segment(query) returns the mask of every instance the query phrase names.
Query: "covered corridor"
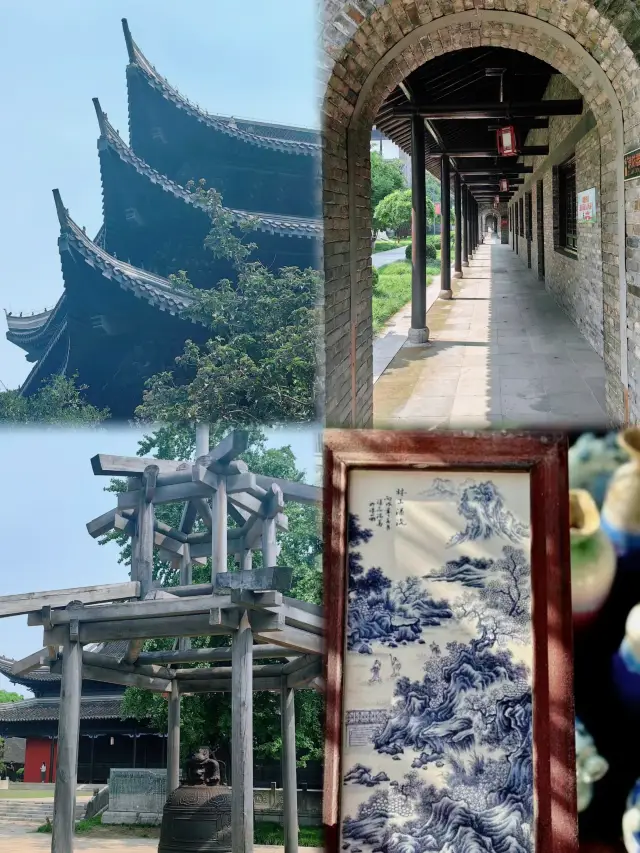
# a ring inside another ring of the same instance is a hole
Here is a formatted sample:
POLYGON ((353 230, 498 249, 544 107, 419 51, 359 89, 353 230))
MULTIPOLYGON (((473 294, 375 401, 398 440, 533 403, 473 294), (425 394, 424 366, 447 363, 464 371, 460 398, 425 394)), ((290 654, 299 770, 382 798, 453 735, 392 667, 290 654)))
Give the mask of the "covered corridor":
POLYGON ((478 247, 462 279, 453 280, 453 300, 436 300, 426 316, 431 340, 428 344, 405 343, 374 385, 374 426, 379 427, 434 427, 543 426, 600 426, 609 422, 605 412, 605 371, 603 362, 532 271, 527 268, 510 248, 491 235, 478 247))

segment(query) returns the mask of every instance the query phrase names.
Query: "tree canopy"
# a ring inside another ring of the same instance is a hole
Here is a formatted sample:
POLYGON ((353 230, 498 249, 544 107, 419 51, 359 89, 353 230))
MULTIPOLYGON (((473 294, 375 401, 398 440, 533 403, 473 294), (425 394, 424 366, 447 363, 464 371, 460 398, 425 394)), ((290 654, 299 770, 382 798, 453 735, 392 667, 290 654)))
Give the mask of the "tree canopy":
POLYGON ((5 390, 0 393, 0 422, 19 424, 59 424, 76 425, 89 427, 98 426, 110 417, 108 409, 98 409, 85 401, 82 395, 87 386, 77 384, 77 377, 68 378, 58 375, 44 381, 36 393, 28 397, 21 396, 19 390, 5 390))
POLYGON ((373 212, 383 198, 395 191, 406 187, 406 181, 400 160, 385 160, 377 151, 371 151, 371 203, 373 212))
MULTIPOLYGON (((411 232, 412 200, 410 188, 402 190, 396 190, 381 200, 374 211, 374 227, 378 230, 393 230, 398 237, 407 237, 411 232)), ((433 204, 428 197, 426 201, 427 227, 433 222, 434 210, 433 204)))
MULTIPOLYGON (((281 548, 279 563, 294 568, 293 584, 290 596, 318 604, 322 599, 321 542, 319 511, 312 506, 287 502, 286 513, 289 519, 289 531, 278 537, 281 548)), ((185 753, 203 743, 229 742, 231 730, 231 708, 229 694, 209 694, 182 697, 181 748, 185 753)), ((311 690, 295 691, 297 761, 303 766, 308 760, 321 758, 323 745, 322 724, 323 698, 311 690)), ((250 428, 250 446, 241 457, 255 473, 301 481, 304 475, 297 467, 291 447, 267 448, 264 434, 259 428, 250 428)), ((279 757, 281 746, 279 696, 269 692, 254 694, 254 752, 257 757, 271 759, 279 757)), ((164 426, 140 442, 139 455, 159 458, 190 459, 195 451, 193 428, 164 426)), ((167 731, 167 702, 162 696, 130 687, 125 694, 124 713, 135 718, 146 719, 160 731, 167 731)), ((155 555, 153 577, 168 585, 178 583, 178 572, 155 555)), ((157 511, 158 520, 178 525, 181 505, 159 505, 157 511)), ((111 531, 100 542, 116 540, 121 546, 120 562, 129 563, 131 545, 119 531, 111 531)), ((230 637, 201 637, 192 639, 192 647, 216 647, 229 645, 230 637)), ((206 566, 193 565, 193 582, 207 582, 210 578, 211 567, 208 561, 206 566)), ((228 431, 228 426, 222 424, 211 430, 210 442, 214 446, 228 431)), ((145 649, 172 648, 172 639, 147 642, 145 649)), ((115 479, 107 489, 116 492, 124 490, 125 482, 115 479)), ((256 553, 253 561, 257 569, 261 564, 261 555, 256 553)), ((233 570, 233 558, 229 558, 228 569, 233 570)), ((235 526, 229 517, 229 527, 235 526)))
POLYGON ((23 701, 24 697, 17 693, 12 691, 0 690, 0 703, 13 703, 23 701))

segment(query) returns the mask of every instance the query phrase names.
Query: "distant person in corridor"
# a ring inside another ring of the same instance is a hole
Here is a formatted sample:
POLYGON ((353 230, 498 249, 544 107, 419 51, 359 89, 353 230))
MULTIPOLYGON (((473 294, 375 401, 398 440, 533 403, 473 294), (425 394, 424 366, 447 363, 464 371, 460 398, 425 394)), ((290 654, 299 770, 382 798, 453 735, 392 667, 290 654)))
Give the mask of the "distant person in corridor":
POLYGON ((43 762, 40 769, 41 773, 41 781, 43 784, 46 780, 46 772, 47 768, 45 762, 43 762))

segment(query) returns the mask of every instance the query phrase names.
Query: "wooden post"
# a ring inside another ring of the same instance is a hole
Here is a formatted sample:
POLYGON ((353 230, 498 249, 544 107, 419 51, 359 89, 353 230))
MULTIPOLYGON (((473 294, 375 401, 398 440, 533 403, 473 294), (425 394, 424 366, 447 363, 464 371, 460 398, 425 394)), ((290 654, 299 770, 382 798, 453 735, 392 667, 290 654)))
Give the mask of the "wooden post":
POLYGON ((159 470, 158 466, 151 465, 146 468, 142 478, 142 484, 140 501, 138 509, 137 534, 138 542, 138 579, 141 585, 140 595, 143 599, 153 586, 154 519, 153 491, 159 470))
POLYGON ((263 562, 264 569, 277 566, 277 559, 278 555, 277 551, 276 524, 275 518, 268 518, 263 520, 262 546, 263 562))
MULTIPOLYGON (((136 522, 135 531, 131 538, 130 549, 131 547, 130 570, 130 577, 131 581, 138 581, 138 543, 137 520, 136 522)), ((137 490, 140 486, 140 481, 138 477, 129 477, 127 480, 127 490, 132 491, 137 490)))
MULTIPOLYGON (((192 567, 190 555, 190 549, 188 543, 183 543, 183 553, 180 559, 180 586, 190 586, 192 583, 192 567)), ((191 637, 180 637, 178 640, 178 647, 181 652, 191 648, 191 637)))
POLYGON ((428 341, 429 334, 426 322, 426 185, 425 162, 425 130, 424 121, 420 115, 416 114, 412 116, 411 132, 412 148, 411 157, 412 193, 412 290, 411 327, 408 333, 408 340, 413 343, 424 343, 428 341))
POLYGON ((82 678, 82 647, 79 641, 70 639, 73 626, 69 627, 63 645, 63 662, 60 695, 58 737, 52 835, 52 853, 73 853, 74 840, 76 796, 82 678))
POLYGON ((466 184, 462 186, 462 217, 464 226, 463 231, 463 250, 462 267, 469 267, 469 216, 468 212, 469 202, 469 194, 466 184))
POLYGON ((215 574, 227 571, 227 486, 225 477, 219 475, 217 489, 213 498, 212 513, 212 581, 215 590, 215 574))
POLYGON ((281 692, 282 757, 283 810, 284 834, 284 845, 285 853, 298 853, 298 824, 296 755, 294 690, 286 686, 286 677, 284 677, 281 692))
POLYGON ((209 424, 205 423, 196 423, 196 459, 209 453, 210 430, 209 424))
POLYGON ((239 628, 232 636, 232 746, 231 753, 232 777, 232 853, 253 853, 254 814, 253 791, 253 700, 252 667, 253 661, 252 650, 253 640, 248 615, 245 610, 241 616, 239 628))
POLYGON ((450 239, 450 161, 448 155, 442 155, 441 160, 441 282, 440 299, 451 299, 451 262, 450 239))
POLYGON ((461 179, 459 171, 456 170, 454 177, 454 198, 455 220, 455 235, 454 278, 463 278, 462 265, 462 237, 463 223, 462 216, 461 179))
POLYGON ((239 565, 240 570, 251 571, 253 566, 252 557, 252 550, 249 548, 245 548, 242 552, 240 556, 239 565))
POLYGON ((180 785, 180 718, 181 714, 180 699, 177 682, 174 678, 171 685, 171 691, 168 701, 168 726, 167 749, 167 796, 180 785))

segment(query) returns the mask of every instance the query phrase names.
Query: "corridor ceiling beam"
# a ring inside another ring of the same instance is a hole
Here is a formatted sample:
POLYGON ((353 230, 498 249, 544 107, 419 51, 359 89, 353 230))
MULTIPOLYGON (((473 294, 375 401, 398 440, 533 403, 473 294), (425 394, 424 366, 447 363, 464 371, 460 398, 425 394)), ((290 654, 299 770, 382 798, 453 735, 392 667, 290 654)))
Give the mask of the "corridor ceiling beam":
POLYGON ((417 104, 410 106, 396 107, 391 110, 391 115, 399 117, 409 117, 417 112, 424 118, 432 120, 446 120, 450 119, 465 120, 500 119, 509 120, 515 118, 540 117, 572 115, 581 115, 583 111, 583 99, 573 99, 571 100, 549 100, 527 103, 482 104, 471 107, 457 104, 417 104))
MULTIPOLYGON (((498 154, 497 150, 479 150, 471 148, 467 149, 450 150, 439 153, 444 153, 451 157, 472 158, 500 158, 502 162, 509 161, 513 157, 507 157, 498 154)), ((536 145, 534 146, 523 146, 517 156, 541 156, 549 154, 549 145, 536 145)))
POLYGON ((519 164, 513 166, 503 167, 463 167, 460 171, 461 175, 497 175, 501 177, 507 177, 518 174, 529 174, 533 173, 533 167, 519 164))

